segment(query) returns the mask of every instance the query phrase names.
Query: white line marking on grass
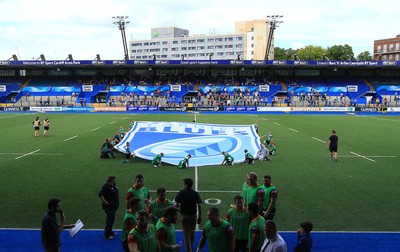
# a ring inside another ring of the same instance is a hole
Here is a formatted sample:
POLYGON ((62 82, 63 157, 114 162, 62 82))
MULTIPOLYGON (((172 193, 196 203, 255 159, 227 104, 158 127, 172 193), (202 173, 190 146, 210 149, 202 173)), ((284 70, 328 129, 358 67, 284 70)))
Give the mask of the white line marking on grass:
POLYGON ((19 159, 26 156, 30 155, 36 152, 40 151, 40 149, 38 149, 29 153, 27 153, 23 155, 17 157, 14 159, 19 159))
POLYGON ((326 143, 326 141, 320 139, 315 137, 312 137, 313 139, 323 143, 326 143))
POLYGON ((292 128, 290 128, 288 129, 297 133, 300 132, 292 128))
POLYGON ((102 127, 98 127, 93 129, 90 131, 94 131, 100 129, 102 127))
POLYGON ((262 118, 262 120, 268 120, 268 118, 262 118))
POLYGON ((125 118, 121 118, 123 119, 127 119, 129 117, 123 117, 125 118))
POLYGON ((280 126, 280 124, 276 122, 273 123, 280 126))
POLYGON ((361 157, 368 160, 372 162, 376 162, 376 161, 365 156, 363 156, 354 152, 349 152, 359 157, 361 157))
MULTIPOLYGON (((30 154, 33 155, 49 156, 55 156, 64 155, 61 153, 32 153, 34 154, 30 154)), ((23 155, 26 153, 0 153, 0 155, 23 155)))
POLYGON ((63 141, 68 141, 77 137, 79 136, 77 135, 74 136, 66 139, 63 141))
POLYGON ((114 121, 109 124, 114 124, 118 121, 114 121))
MULTIPOLYGON (((364 157, 371 158, 395 158, 398 156, 366 156, 364 157)), ((353 155, 338 155, 338 157, 351 158, 359 158, 359 156, 353 155)))

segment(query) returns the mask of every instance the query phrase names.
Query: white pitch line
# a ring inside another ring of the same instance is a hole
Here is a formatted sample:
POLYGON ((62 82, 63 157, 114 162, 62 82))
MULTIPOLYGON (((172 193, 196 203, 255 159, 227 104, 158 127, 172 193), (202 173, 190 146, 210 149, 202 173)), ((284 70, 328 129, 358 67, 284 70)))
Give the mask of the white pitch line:
POLYGON ((300 132, 294 129, 290 128, 288 129, 297 133, 300 132))
MULTIPOLYGON (((397 158, 397 156, 366 156, 364 157, 371 158, 397 158)), ((338 155, 338 157, 351 158, 359 158, 359 156, 351 155, 338 155)))
POLYGON ((114 121, 109 124, 114 124, 118 121, 114 121))
MULTIPOLYGON (((34 155, 49 156, 55 156, 64 155, 61 153, 33 153, 35 154, 31 154, 34 155)), ((0 155, 22 155, 26 153, 24 153, 0 153, 0 155)))
POLYGON ((313 139, 323 143, 326 143, 326 141, 320 139, 315 137, 312 137, 313 139))
POLYGON ((262 118, 262 120, 269 120, 266 118, 262 118))
POLYGON ((14 159, 19 159, 26 156, 30 155, 36 152, 40 151, 40 149, 33 151, 29 153, 27 153, 23 155, 17 157, 14 159))
POLYGON ((129 117, 123 117, 125 118, 121 118, 123 119, 127 119, 129 117))
POLYGON ((276 122, 273 123, 280 126, 280 124, 276 122))
POLYGON ((102 127, 98 127, 93 129, 90 131, 94 131, 100 129, 102 127))
POLYGON ((353 152, 349 152, 355 155, 368 160, 373 162, 377 162, 376 161, 365 156, 363 156, 359 154, 353 152))
POLYGON ((79 136, 77 135, 74 136, 66 139, 63 141, 68 141, 77 137, 79 136))

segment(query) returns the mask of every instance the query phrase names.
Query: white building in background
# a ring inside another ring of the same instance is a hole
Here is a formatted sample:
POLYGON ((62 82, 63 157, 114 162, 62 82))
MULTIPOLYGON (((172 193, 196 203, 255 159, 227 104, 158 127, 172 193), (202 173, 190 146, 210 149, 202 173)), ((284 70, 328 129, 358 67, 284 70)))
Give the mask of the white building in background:
MULTIPOLYGON (((154 59, 161 60, 211 60, 264 60, 269 31, 268 24, 265 20, 256 20, 252 21, 241 21, 235 23, 235 34, 217 35, 213 34, 207 35, 190 35, 188 30, 175 27, 169 27, 151 28, 151 40, 137 40, 129 42, 130 60, 150 60, 154 59)), ((272 48, 269 59, 273 59, 273 41, 272 48)))

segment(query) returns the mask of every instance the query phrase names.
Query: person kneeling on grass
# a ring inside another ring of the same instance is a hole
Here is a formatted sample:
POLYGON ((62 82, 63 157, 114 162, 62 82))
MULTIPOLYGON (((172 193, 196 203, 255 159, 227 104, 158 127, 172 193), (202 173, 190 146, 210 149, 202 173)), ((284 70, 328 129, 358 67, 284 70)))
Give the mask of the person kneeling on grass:
POLYGON ((189 168, 189 160, 191 157, 190 153, 189 155, 188 153, 187 157, 186 157, 178 163, 178 168, 181 169, 189 168))
POLYGON ((106 138, 101 148, 100 149, 100 153, 99 158, 109 158, 109 155, 111 155, 114 160, 116 157, 113 151, 114 151, 114 148, 110 141, 110 139, 106 138))
POLYGON ((126 163, 132 162, 132 163, 134 162, 135 154, 130 151, 130 144, 131 143, 127 142, 126 141, 125 152, 126 159, 122 160, 121 163, 121 164, 126 163))
POLYGON ((244 151, 245 155, 245 159, 244 163, 250 164, 254 164, 254 159, 253 155, 250 154, 246 148, 244 151))
POLYGON ((223 154, 221 155, 224 155, 224 159, 221 164, 222 165, 234 165, 234 158, 226 152, 225 151, 221 153, 223 154))
POLYGON ((162 166, 162 158, 164 155, 165 154, 161 153, 159 154, 158 154, 153 158, 152 163, 154 167, 162 166))

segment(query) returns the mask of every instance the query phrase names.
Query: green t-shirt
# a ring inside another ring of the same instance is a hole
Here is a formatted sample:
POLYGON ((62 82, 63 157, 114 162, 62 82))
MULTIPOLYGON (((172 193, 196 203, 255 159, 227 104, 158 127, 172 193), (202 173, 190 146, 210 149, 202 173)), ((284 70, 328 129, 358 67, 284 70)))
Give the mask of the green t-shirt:
MULTIPOLYGON (((245 201, 247 200, 247 193, 249 186, 247 183, 248 182, 244 182, 242 186, 242 196, 245 201)), ((246 204, 247 206, 247 201, 246 204)))
POLYGON ((210 222, 211 221, 206 222, 203 229, 203 235, 205 234, 206 237, 208 241, 209 247, 209 251, 212 252, 217 252, 228 251, 228 241, 235 238, 234 232, 233 228, 230 223, 224 220, 221 220, 221 223, 217 226, 212 226, 210 222))
POLYGON ((126 227, 126 222, 129 220, 133 220, 134 226, 133 225, 133 229, 135 225, 136 227, 136 221, 137 213, 131 213, 127 210, 125 214, 123 219, 122 230, 121 240, 124 241, 127 239, 128 235, 129 232, 127 232, 126 227))
POLYGON ((253 232, 255 232, 259 233, 259 239, 257 247, 258 248, 257 251, 261 249, 263 243, 266 238, 266 233, 265 235, 264 228, 265 222, 266 222, 264 218, 260 216, 258 216, 250 222, 249 231, 248 242, 248 246, 249 250, 250 250, 252 242, 252 236, 253 232))
POLYGON ((166 201, 165 202, 161 202, 157 199, 156 199, 152 201, 149 206, 149 212, 153 214, 156 218, 153 218, 152 220, 153 224, 156 224, 159 218, 160 219, 162 217, 164 209, 165 209, 170 206, 172 206, 175 204, 170 200, 166 199, 166 201))
MULTIPOLYGON (((165 242, 170 245, 175 245, 176 243, 176 237, 175 228, 173 224, 167 225, 162 221, 164 219, 159 219, 157 222, 156 227, 156 231, 158 232, 161 228, 164 232, 165 236, 165 242)), ((161 249, 161 252, 172 252, 176 250, 170 249, 161 249)))
POLYGON ((225 161, 229 163, 231 163, 235 160, 234 159, 230 154, 226 154, 224 158, 225 161))
POLYGON ((136 197, 140 199, 141 209, 146 211, 145 200, 149 198, 149 191, 147 187, 137 188, 132 187, 128 189, 126 200, 128 200, 134 197, 136 197))
POLYGON ((189 164, 189 162, 188 158, 185 158, 178 163, 178 168, 182 169, 186 168, 189 164))
POLYGON ((149 224, 149 226, 147 232, 141 232, 139 231, 135 228, 130 231, 129 236, 136 240, 137 245, 139 251, 152 252, 157 252, 157 245, 156 228, 153 224, 149 224))
MULTIPOLYGON (((264 186, 266 185, 262 185, 263 188, 265 192, 264 199, 264 204, 263 208, 266 209, 267 209, 269 204, 270 204, 270 195, 271 191, 276 190, 278 189, 274 186, 272 185, 269 187, 264 186)), ((274 207, 276 207, 276 204, 274 204, 274 207)))
POLYGON ((254 159, 253 155, 251 155, 248 151, 245 155, 245 158, 248 159, 254 159))
POLYGON ((228 222, 233 226, 234 232, 237 240, 238 239, 247 240, 248 238, 248 234, 250 222, 250 217, 246 209, 240 210, 235 211, 235 208, 230 208, 227 213, 228 222))
POLYGON ((258 185, 254 187, 249 186, 247 190, 246 198, 245 202, 247 207, 251 202, 258 204, 258 196, 257 194, 260 189, 263 190, 261 185, 258 185))
POLYGON ((152 163, 152 164, 157 165, 161 162, 161 158, 162 158, 160 154, 158 154, 153 158, 152 163))

